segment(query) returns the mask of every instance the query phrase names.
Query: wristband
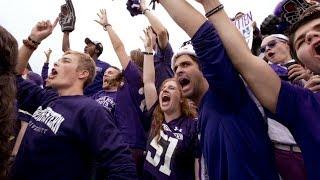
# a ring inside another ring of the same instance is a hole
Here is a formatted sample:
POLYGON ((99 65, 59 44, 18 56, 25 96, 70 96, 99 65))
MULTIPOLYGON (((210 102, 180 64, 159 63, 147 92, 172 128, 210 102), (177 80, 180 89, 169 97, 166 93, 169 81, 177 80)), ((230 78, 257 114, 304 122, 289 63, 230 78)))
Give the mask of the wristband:
POLYGON ((41 43, 36 41, 32 39, 31 39, 30 35, 28 38, 29 42, 30 41, 35 45, 39 45, 41 43))
POLYGON ((153 52, 141 52, 145 55, 153 55, 153 52))
POLYGON ((145 15, 146 11, 150 11, 150 9, 146 8, 148 9, 144 9, 142 12, 143 15, 144 13, 145 15))
POLYGON ((36 50, 38 46, 39 45, 34 44, 33 42, 28 39, 24 39, 26 40, 23 40, 23 44, 29 49, 32 50, 36 50))
POLYGON ((218 12, 224 8, 223 4, 221 4, 219 5, 205 14, 206 18, 208 18, 214 14, 218 12))
POLYGON ((108 23, 108 24, 103 25, 103 28, 106 32, 107 30, 108 25, 109 26, 112 27, 111 24, 108 23))

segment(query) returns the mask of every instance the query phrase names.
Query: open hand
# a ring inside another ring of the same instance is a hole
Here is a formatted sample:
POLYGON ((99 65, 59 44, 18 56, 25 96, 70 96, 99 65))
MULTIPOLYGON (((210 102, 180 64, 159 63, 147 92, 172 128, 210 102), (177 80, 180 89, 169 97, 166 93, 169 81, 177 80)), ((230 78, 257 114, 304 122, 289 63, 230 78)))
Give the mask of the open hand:
POLYGON ((105 27, 108 23, 107 15, 106 13, 106 9, 100 9, 100 13, 97 13, 97 14, 99 18, 99 20, 93 20, 102 26, 105 27))
POLYGON ((144 37, 140 37, 144 44, 145 49, 152 49, 152 43, 153 45, 152 38, 153 40, 152 36, 152 32, 153 33, 151 28, 150 26, 144 30, 143 30, 145 37, 143 38, 144 37))

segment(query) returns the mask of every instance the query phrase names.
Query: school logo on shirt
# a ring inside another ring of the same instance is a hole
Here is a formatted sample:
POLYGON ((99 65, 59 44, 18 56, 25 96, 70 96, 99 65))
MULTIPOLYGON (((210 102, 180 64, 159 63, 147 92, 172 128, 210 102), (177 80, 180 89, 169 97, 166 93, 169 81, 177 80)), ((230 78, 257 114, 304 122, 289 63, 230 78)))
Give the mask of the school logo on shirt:
POLYGON ((102 96, 104 97, 101 97, 95 100, 110 112, 112 112, 113 107, 114 109, 115 103, 112 98, 111 98, 107 96, 102 96))
POLYGON ((100 67, 96 67, 96 72, 102 72, 102 68, 100 67))
POLYGON ((54 111, 49 107, 45 108, 47 109, 42 109, 42 106, 40 106, 34 113, 32 117, 37 121, 40 122, 44 123, 47 127, 49 127, 54 134, 56 134, 59 129, 59 128, 61 124, 65 119, 64 118, 61 114, 57 113, 54 111))

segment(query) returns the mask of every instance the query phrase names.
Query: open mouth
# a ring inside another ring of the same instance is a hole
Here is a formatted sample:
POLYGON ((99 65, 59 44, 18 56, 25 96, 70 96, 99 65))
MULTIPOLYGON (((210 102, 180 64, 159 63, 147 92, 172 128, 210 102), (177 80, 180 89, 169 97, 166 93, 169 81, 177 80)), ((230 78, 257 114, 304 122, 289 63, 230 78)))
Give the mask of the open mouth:
POLYGON ((162 98, 162 102, 165 103, 170 101, 170 96, 168 95, 164 95, 162 98))
POLYGON ((182 87, 182 89, 188 85, 190 84, 190 80, 185 78, 181 78, 180 80, 179 78, 179 82, 182 87))
POLYGON ((49 76, 49 79, 51 79, 55 77, 58 73, 53 67, 49 76))
POLYGON ((317 55, 320 55, 320 42, 318 43, 314 46, 315 51, 317 55))
POLYGON ((270 52, 266 55, 270 58, 274 58, 272 57, 276 54, 274 52, 270 52))

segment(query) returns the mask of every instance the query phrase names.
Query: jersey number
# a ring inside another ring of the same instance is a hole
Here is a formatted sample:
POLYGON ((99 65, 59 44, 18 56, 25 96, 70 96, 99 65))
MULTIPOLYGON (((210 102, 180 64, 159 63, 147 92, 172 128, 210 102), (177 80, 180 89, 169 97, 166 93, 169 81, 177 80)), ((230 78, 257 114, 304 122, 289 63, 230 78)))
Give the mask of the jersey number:
POLYGON ((160 159, 163 153, 165 153, 165 155, 164 164, 160 166, 159 171, 169 176, 170 176, 171 172, 170 167, 171 158, 178 142, 178 139, 170 137, 163 133, 162 129, 160 132, 160 135, 163 140, 170 142, 166 150, 160 145, 159 145, 157 141, 157 137, 153 138, 153 139, 150 144, 156 151, 155 155, 152 159, 151 154, 151 153, 149 150, 147 153, 146 160, 154 166, 156 167, 160 163, 160 159))

